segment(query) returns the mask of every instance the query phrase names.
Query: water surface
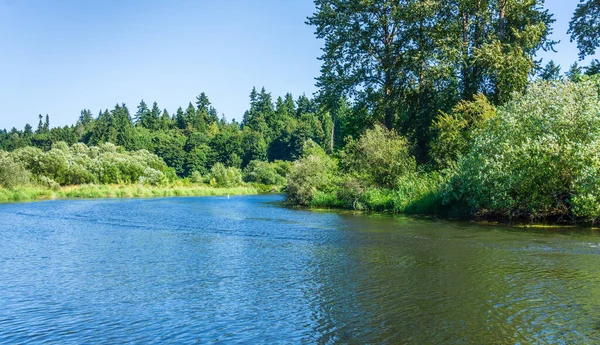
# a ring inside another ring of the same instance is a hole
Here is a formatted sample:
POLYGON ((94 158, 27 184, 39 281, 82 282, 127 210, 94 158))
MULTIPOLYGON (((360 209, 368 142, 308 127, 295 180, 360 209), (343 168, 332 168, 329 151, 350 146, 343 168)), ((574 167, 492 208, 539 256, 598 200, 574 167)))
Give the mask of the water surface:
POLYGON ((600 343, 600 238, 594 231, 521 230, 507 227, 358 214, 292 210, 279 207, 280 196, 249 196, 149 199, 58 201, 0 205, 0 343, 114 344, 127 343, 221 343, 464 344, 577 344, 600 343))

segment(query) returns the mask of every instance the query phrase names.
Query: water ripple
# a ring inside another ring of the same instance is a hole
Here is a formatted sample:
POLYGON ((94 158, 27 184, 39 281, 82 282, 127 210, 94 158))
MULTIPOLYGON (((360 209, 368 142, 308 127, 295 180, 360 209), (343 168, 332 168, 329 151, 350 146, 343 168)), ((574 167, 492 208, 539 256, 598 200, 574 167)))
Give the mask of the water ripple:
POLYGON ((188 198, 64 201, 0 205, 0 292, 0 344, 71 344, 258 343, 381 344, 577 344, 600 343, 600 244, 596 233, 519 231, 509 228, 346 213, 315 213, 276 207, 279 196, 252 196, 231 198, 188 198))

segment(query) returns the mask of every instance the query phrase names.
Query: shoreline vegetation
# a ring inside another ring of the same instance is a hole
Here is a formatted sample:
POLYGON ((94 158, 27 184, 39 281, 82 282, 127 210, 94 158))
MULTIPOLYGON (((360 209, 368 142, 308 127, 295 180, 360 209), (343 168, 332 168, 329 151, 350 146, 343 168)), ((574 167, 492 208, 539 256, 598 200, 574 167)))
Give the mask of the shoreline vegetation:
POLYGON ((430 215, 443 218, 523 222, 548 222, 556 224, 597 224, 600 214, 600 78, 581 78, 578 82, 566 81, 532 83, 526 92, 514 95, 512 100, 499 107, 493 107, 482 94, 469 102, 462 102, 448 114, 440 114, 434 123, 439 136, 432 149, 434 163, 427 166, 418 165, 407 140, 397 132, 378 125, 366 130, 360 137, 348 141, 345 148, 333 155, 328 155, 317 144, 307 148, 288 176, 287 191, 288 203, 315 208, 336 208, 418 215, 430 215))
MULTIPOLYGON (((314 97, 285 95, 276 98, 264 89, 251 88, 248 107, 239 122, 221 117, 203 91, 195 100, 171 113, 154 102, 149 107, 143 99, 132 114, 124 102, 93 116, 89 109, 83 109, 75 125, 51 128, 49 115, 39 117, 37 129, 28 124, 22 129, 0 130, 0 185, 6 198, 154 195, 173 195, 191 193, 215 193, 222 188, 256 188, 257 192, 284 191, 288 205, 428 215, 444 218, 544 221, 593 224, 600 220, 600 61, 594 59, 585 67, 575 62, 565 73, 551 60, 544 67, 537 53, 555 48, 551 36, 554 19, 542 0, 522 1, 508 6, 505 2, 484 1, 475 6, 469 1, 381 2, 315 0, 315 13, 306 20, 323 44, 322 67, 314 97), (194 189, 194 185, 211 187, 194 189)), ((594 36, 600 26, 585 13, 600 11, 599 1, 583 0, 577 5, 568 31, 578 44, 580 59, 594 55, 600 43, 594 36)))
POLYGON ((252 186, 227 187, 213 187, 202 185, 180 186, 155 186, 133 185, 93 185, 64 186, 57 189, 53 189, 36 186, 23 186, 12 189, 0 188, 0 203, 5 203, 48 200, 79 199, 120 198, 141 198, 164 197, 200 196, 253 195, 260 194, 260 190, 252 186))

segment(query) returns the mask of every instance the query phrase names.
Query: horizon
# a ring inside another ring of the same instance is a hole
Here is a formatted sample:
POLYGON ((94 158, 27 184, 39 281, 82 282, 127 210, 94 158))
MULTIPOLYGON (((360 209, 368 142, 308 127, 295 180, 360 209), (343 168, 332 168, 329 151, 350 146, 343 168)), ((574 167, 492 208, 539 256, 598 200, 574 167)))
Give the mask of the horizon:
MULTIPOLYGON (((311 96, 316 92, 315 79, 319 74, 322 41, 314 37, 314 28, 304 22, 314 11, 313 1, 280 2, 272 0, 251 4, 238 0, 217 3, 184 1, 171 3, 135 0, 124 3, 80 3, 70 0, 54 3, 39 0, 25 3, 6 1, 0 3, 0 29, 9 33, 0 39, 7 52, 0 59, 0 69, 4 82, 0 87, 0 98, 6 109, 0 116, 0 129, 23 128, 27 123, 35 127, 39 115, 49 115, 51 127, 71 125, 77 121, 81 110, 89 109, 95 117, 99 111, 125 103, 133 115, 141 99, 150 104, 156 101, 161 109, 166 109, 172 115, 179 106, 184 107, 202 92, 206 93, 219 115, 239 122, 249 103, 249 94, 253 87, 263 88, 275 98, 289 92, 297 99, 302 93, 311 96)), ((539 52, 538 57, 543 59, 543 66, 552 59, 566 71, 571 64, 578 61, 576 47, 567 34, 568 24, 577 3, 567 4, 560 0, 547 0, 545 5, 555 17, 552 39, 561 41, 555 48, 557 52, 539 52)), ((584 66, 597 57, 597 53, 579 64, 584 66)))

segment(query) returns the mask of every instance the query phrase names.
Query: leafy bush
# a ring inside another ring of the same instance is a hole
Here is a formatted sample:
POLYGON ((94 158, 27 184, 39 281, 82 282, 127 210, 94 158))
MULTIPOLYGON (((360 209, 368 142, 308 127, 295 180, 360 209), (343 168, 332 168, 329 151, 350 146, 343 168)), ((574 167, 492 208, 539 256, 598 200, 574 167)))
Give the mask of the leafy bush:
POLYGON ((283 177, 286 178, 290 172, 291 172, 293 167, 292 162, 287 161, 275 160, 272 164, 277 173, 278 174, 283 177))
POLYGON ((564 81, 556 83, 540 82, 533 84, 524 95, 518 96, 499 111, 497 116, 488 122, 484 130, 474 137, 472 149, 460 162, 456 176, 451 180, 445 196, 445 203, 461 202, 464 206, 482 214, 541 217, 565 215, 571 214, 578 217, 595 218, 600 216, 600 118, 599 82, 589 80, 578 83, 564 81))
POLYGON ((222 163, 216 163, 211 169, 211 180, 215 180, 210 185, 215 185, 221 187, 233 187, 238 186, 242 184, 242 174, 239 168, 230 167, 226 168, 222 163))
POLYGON ((448 114, 441 112, 433 123, 432 130, 437 133, 437 136, 431 145, 431 152, 435 162, 439 167, 443 168, 453 166, 457 160, 469 150, 472 136, 485 126, 488 120, 492 118, 496 115, 496 109, 487 99, 483 94, 474 95, 474 101, 462 101, 452 109, 452 113, 448 114))
POLYGON ((287 199, 288 203, 296 205, 308 205, 314 197, 317 191, 322 191, 329 192, 335 190, 336 177, 337 173, 337 162, 332 158, 324 153, 320 154, 313 154, 302 158, 295 162, 293 169, 288 176, 287 183, 287 199))
POLYGON ((30 179, 30 173, 26 170, 24 165, 16 161, 6 152, 0 150, 0 186, 6 188, 11 189, 17 186, 22 185, 29 183, 30 179))
POLYGON ((397 186, 397 180, 403 176, 415 172, 416 168, 416 162, 414 157, 410 155, 408 141, 393 130, 388 130, 382 126, 376 125, 373 129, 369 129, 357 140, 349 140, 345 149, 342 155, 341 162, 346 171, 356 174, 361 179, 375 186, 389 188, 393 188, 397 186))
POLYGON ((190 176, 190 182, 197 184, 199 184, 203 182, 203 178, 201 173, 197 171, 193 171, 190 176))
POLYGON ((286 181, 285 177, 279 174, 277 169, 278 165, 277 163, 272 163, 261 161, 257 161, 255 160, 250 162, 244 170, 244 181, 249 182, 257 183, 265 185, 284 185, 286 181))
MULTIPOLYGON (((109 143, 103 144, 98 147, 88 147, 80 142, 69 147, 65 142, 58 142, 47 152, 31 147, 25 147, 3 155, 14 162, 19 162, 23 169, 34 176, 36 181, 46 187, 54 188, 58 185, 71 185, 93 183, 113 184, 128 183, 139 183, 155 185, 161 185, 176 177, 173 169, 169 168, 162 159, 146 150, 128 152, 119 147, 109 143)), ((29 180, 28 174, 22 173, 23 181, 17 181, 12 183, 23 184, 29 180)), ((16 168, 6 163, 3 170, 16 168)))

